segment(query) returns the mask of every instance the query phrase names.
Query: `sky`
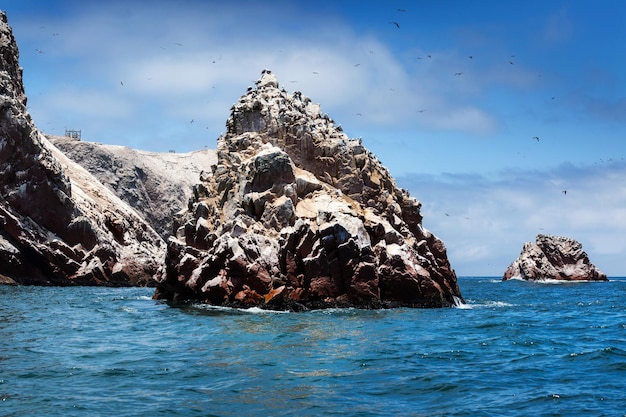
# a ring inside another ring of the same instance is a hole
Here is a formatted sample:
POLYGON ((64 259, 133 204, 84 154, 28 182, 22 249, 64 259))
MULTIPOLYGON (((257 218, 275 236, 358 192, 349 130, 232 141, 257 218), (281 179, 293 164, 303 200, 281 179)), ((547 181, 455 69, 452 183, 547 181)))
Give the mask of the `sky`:
POLYGON ((626 10, 623 0, 526 0, 522 1, 408 0, 367 2, 346 0, 280 1, 106 0, 3 0, 0 9, 6 11, 19 47, 29 111, 41 131, 62 136, 66 129, 80 129, 84 140, 161 152, 215 148, 232 106, 260 76, 262 69, 271 69, 284 89, 302 92, 333 118, 350 138, 359 138, 387 166, 399 185, 421 201, 424 226, 444 241, 451 264, 458 276, 501 276, 523 247, 540 233, 566 236, 579 240, 593 263, 610 276, 626 276, 626 10))

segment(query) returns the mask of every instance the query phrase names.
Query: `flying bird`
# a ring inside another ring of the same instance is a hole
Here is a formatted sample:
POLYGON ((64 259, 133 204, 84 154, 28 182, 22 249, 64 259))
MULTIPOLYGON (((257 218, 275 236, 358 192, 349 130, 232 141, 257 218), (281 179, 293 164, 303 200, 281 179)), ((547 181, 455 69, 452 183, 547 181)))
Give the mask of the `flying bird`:
POLYGON ((539 137, 538 136, 535 136, 531 139, 537 140, 535 141, 539 142, 539 137))
POLYGON ((458 76, 462 75, 462 72, 458 72, 453 75, 458 76))
POLYGON ((400 26, 398 22, 393 21, 388 23, 393 24, 394 24, 399 30, 400 26))
POLYGON ((404 9, 397 9, 398 12, 406 12, 406 10, 404 9))
POLYGON ((565 196, 567 194, 567 190, 563 190, 562 192, 565 196))

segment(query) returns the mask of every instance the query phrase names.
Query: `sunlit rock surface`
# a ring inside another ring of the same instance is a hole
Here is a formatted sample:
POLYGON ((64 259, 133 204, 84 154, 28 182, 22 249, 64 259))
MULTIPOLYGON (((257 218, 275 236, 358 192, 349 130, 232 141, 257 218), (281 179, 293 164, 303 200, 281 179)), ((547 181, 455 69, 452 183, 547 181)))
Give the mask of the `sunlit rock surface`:
POLYGON ((87 170, 103 184, 139 213, 159 234, 166 241, 173 233, 173 220, 176 213, 185 208, 192 194, 192 188, 197 182, 202 171, 209 171, 217 160, 215 149, 205 149, 187 153, 165 152, 150 152, 133 149, 125 146, 110 145, 73 139, 63 136, 54 136, 46 135, 48 139, 67 156, 87 170))
POLYGON ((218 140, 217 163, 210 172, 203 172, 188 208, 176 221, 176 235, 169 240, 165 270, 159 281, 155 298, 179 301, 193 300, 219 305, 299 310, 334 306, 372 308, 404 306, 419 307, 448 307, 462 300, 454 270, 450 267, 444 243, 422 226, 421 203, 397 186, 387 169, 357 140, 349 139, 327 114, 299 92, 289 93, 281 89, 275 76, 268 70, 264 70, 259 81, 232 107, 225 135, 218 140))
POLYGON ((566 237, 539 234, 535 243, 529 242, 525 243, 519 257, 508 267, 503 276, 503 280, 513 279, 536 280, 592 281, 607 281, 607 276, 591 263, 587 254, 583 251, 582 246, 577 240, 566 237))

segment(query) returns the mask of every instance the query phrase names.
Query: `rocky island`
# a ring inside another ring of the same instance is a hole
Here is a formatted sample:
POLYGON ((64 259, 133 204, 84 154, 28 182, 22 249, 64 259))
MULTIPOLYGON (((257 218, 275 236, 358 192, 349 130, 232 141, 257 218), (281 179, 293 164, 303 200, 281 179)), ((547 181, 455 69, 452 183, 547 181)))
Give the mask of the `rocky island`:
POLYGON ((7 284, 66 285, 100 285, 121 286, 150 284, 161 264, 165 253, 165 242, 142 217, 79 165, 69 159, 40 133, 27 111, 18 49, 5 13, 0 11, 0 282, 7 284))
POLYGON ((319 106, 299 92, 289 93, 280 87, 276 77, 265 69, 260 78, 232 108, 225 135, 218 139, 217 160, 211 171, 203 173, 185 212, 176 219, 176 233, 168 242, 165 270, 159 280, 154 298, 178 301, 194 300, 217 305, 299 310, 308 308, 347 307, 373 308, 403 306, 418 307, 449 307, 462 300, 454 271, 450 266, 443 242, 422 226, 421 203, 397 186, 387 169, 356 139, 350 139, 319 106))
POLYGON ((519 257, 509 265, 503 276, 502 280, 507 280, 515 278, 528 280, 598 281, 607 281, 607 276, 591 263, 587 254, 583 251, 582 246, 577 240, 566 237, 539 234, 536 239, 536 243, 526 242, 519 257))

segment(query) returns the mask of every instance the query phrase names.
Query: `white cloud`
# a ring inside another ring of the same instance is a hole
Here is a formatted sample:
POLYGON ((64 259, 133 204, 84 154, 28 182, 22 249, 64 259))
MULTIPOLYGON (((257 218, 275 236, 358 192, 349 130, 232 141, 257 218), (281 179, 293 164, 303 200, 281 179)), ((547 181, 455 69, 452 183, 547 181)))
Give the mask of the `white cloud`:
MULTIPOLYGON (((290 91, 298 90, 322 105, 322 109, 348 130, 379 129, 420 129, 462 132, 472 135, 489 135, 499 128, 497 120, 487 111, 472 104, 471 99, 477 92, 470 92, 463 101, 457 98, 461 88, 451 88, 450 81, 454 76, 442 70, 442 66, 465 59, 442 50, 430 69, 415 72, 386 45, 370 34, 358 34, 334 19, 321 19, 317 16, 301 16, 303 30, 287 38, 281 28, 292 16, 284 17, 285 10, 255 6, 243 17, 239 8, 213 4, 191 3, 185 8, 172 8, 173 3, 163 2, 167 7, 133 8, 120 1, 106 8, 92 4, 78 7, 76 13, 61 21, 37 21, 29 24, 33 27, 43 26, 50 29, 37 39, 46 51, 46 65, 50 83, 45 89, 46 98, 32 97, 33 114, 47 113, 46 125, 56 118, 58 124, 64 124, 68 119, 81 121, 85 128, 101 141, 115 140, 105 124, 95 121, 95 114, 102 111, 103 117, 118 115, 117 124, 126 124, 130 134, 134 125, 141 129, 136 134, 138 138, 171 130, 165 125, 201 119, 215 136, 222 131, 228 109, 258 77, 262 68, 270 68, 276 73, 282 86, 290 91), (90 92, 79 95, 89 99, 85 102, 68 100, 69 93, 55 90, 53 84, 72 85, 90 92), (198 115, 205 108, 224 110, 198 115), (131 115, 140 119, 136 121, 124 120, 131 115), (59 36, 50 36, 49 32, 58 30, 59 36), (84 109, 86 105, 95 105, 93 110, 84 109)), ((36 83, 41 68, 29 68, 26 81, 36 83)), ((180 144, 180 138, 171 137, 173 143, 180 144)), ((188 143, 189 151, 199 144, 188 143)))

